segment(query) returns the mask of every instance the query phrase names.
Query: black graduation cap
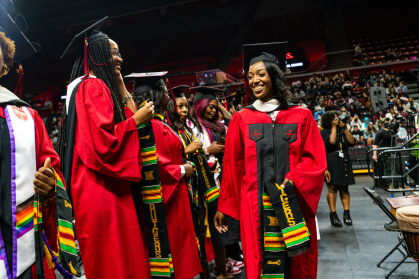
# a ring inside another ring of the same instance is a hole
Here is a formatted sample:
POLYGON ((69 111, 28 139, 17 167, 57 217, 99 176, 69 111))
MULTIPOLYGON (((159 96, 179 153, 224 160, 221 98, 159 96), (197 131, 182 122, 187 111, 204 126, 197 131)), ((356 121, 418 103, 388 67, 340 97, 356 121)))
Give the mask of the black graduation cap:
POLYGON ((245 72, 248 72, 250 66, 258 62, 263 61, 270 61, 276 63, 284 73, 286 68, 286 58, 287 46, 288 42, 272 42, 274 43, 248 44, 242 46, 243 56, 243 68, 245 72))
POLYGON ((15 50, 14 63, 17 63, 24 59, 25 59, 38 52, 37 51, 30 41, 26 37, 19 28, 14 21, 6 11, 6 9, 0 3, 0 31, 5 33, 5 35, 15 43, 15 50))
POLYGON ((90 36, 89 37, 98 33, 92 31, 97 31, 101 28, 108 17, 106 15, 106 17, 98 21, 84 30, 78 34, 74 36, 74 37, 70 43, 61 57, 61 59, 74 52, 75 51, 77 56, 81 56, 83 53, 83 46, 86 36, 90 36))
POLYGON ((150 90, 154 89, 156 90, 166 86, 166 85, 162 77, 168 73, 167 71, 161 71, 163 72, 159 72, 137 73, 133 73, 127 76, 124 77, 129 80, 134 80, 133 92, 133 96, 137 96, 149 91, 150 90))
POLYGON ((207 99, 211 100, 216 99, 215 91, 216 92, 224 92, 224 90, 222 89, 211 87, 200 86, 191 88, 189 89, 197 91, 194 98, 194 103, 201 100, 207 99))
POLYGON ((185 95, 183 91, 182 90, 190 87, 186 85, 179 85, 181 86, 173 87, 172 90, 174 94, 175 98, 180 98, 185 97, 185 95))

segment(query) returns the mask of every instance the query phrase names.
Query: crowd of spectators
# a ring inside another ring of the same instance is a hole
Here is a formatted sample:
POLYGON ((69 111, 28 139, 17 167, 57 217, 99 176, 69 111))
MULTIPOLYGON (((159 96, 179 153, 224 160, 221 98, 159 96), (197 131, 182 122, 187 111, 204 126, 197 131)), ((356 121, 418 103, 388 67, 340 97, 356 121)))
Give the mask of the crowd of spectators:
POLYGON ((58 112, 53 113, 48 117, 42 117, 42 119, 43 121, 50 138, 53 145, 57 142, 58 138, 59 129, 60 119, 60 113, 58 112))
MULTIPOLYGON (((378 72, 370 72, 366 69, 357 77, 353 76, 350 71, 340 72, 334 75, 318 75, 314 73, 310 79, 301 79, 296 78, 290 82, 290 89, 302 107, 306 107, 312 110, 313 116, 321 129, 321 119, 324 112, 333 110, 340 111, 340 116, 345 116, 348 128, 352 133, 355 139, 356 143, 362 143, 373 144, 376 133, 382 128, 385 118, 395 119, 398 114, 405 118, 410 113, 419 111, 419 104, 412 99, 409 95, 407 87, 397 72, 385 68, 378 72), (374 115, 372 111, 369 93, 371 87, 375 87, 384 88, 386 92, 386 97, 389 108, 374 115)), ((399 140, 406 140, 407 134, 405 129, 401 127, 399 133, 399 140)))
MULTIPOLYGON (((345 116, 348 128, 352 133, 357 143, 363 143, 372 144, 378 131, 382 128, 385 118, 395 119, 398 114, 406 118, 408 113, 419 112, 419 103, 409 96, 408 89, 399 75, 393 70, 384 69, 379 72, 368 72, 366 68, 358 77, 354 77, 350 71, 339 72, 334 75, 314 74, 308 80, 295 78, 289 82, 289 89, 293 93, 295 102, 299 102, 301 106, 311 110, 316 121, 321 129, 321 120, 324 112, 334 110, 339 111, 341 116, 345 116), (378 114, 372 113, 369 95, 369 91, 371 87, 385 88, 389 108, 378 114)), ((224 104, 224 96, 227 96, 228 106, 231 112, 242 110, 245 106, 245 92, 244 85, 232 85, 230 81, 222 83, 224 92, 220 93, 219 99, 224 104)), ((60 117, 59 112, 53 112, 50 117, 43 117, 44 122, 53 144, 57 141, 60 117)), ((191 92, 187 100, 192 104, 194 96, 191 92)), ((401 135, 407 134, 402 127, 401 135)))

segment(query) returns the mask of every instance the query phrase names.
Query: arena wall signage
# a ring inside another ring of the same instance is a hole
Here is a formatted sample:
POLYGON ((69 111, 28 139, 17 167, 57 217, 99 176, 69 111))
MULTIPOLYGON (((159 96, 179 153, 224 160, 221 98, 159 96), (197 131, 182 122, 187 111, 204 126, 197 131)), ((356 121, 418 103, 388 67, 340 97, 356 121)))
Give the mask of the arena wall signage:
POLYGON ((304 49, 295 49, 297 50, 292 50, 287 52, 286 57, 286 64, 287 68, 296 69, 300 69, 305 68, 305 61, 306 63, 305 57, 305 53, 304 49))

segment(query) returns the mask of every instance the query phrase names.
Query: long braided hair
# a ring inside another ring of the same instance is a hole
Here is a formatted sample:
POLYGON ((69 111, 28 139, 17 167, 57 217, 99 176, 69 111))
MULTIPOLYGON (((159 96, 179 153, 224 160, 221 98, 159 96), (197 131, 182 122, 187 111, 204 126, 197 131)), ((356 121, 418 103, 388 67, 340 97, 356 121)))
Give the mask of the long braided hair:
MULTIPOLYGON (((120 95, 115 72, 115 68, 112 56, 110 44, 108 39, 100 39, 88 44, 89 55, 88 57, 89 69, 93 71, 96 78, 100 79, 105 83, 109 90, 110 90, 114 106, 114 120, 115 124, 122 122, 126 119, 122 99, 120 95)), ((58 140, 55 146, 56 151, 60 158, 61 162, 61 170, 64 170, 64 159, 66 135, 67 119, 67 112, 66 103, 65 101, 61 115, 61 125, 59 131, 58 140)), ((84 72, 84 58, 81 56, 76 59, 70 77, 70 82, 73 82, 77 78, 83 76, 84 72)))

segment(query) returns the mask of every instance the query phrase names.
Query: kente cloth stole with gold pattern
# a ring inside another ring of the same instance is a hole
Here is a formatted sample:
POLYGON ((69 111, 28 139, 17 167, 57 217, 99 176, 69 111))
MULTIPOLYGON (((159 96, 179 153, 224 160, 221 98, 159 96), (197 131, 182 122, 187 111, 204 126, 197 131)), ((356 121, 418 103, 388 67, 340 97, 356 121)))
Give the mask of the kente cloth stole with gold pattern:
MULTIPOLYGON (((214 247, 225 246, 228 240, 226 236, 221 234, 216 230, 212 221, 217 211, 219 192, 212 173, 202 149, 190 154, 186 154, 186 158, 194 163, 196 170, 196 174, 190 179, 189 188, 192 199, 192 210, 196 237, 201 240, 200 255, 201 261, 206 260, 205 241, 206 237, 211 238, 214 247), (205 210, 205 217, 203 213, 205 210)), ((177 130, 177 131, 182 142, 185 148, 196 138, 193 134, 188 132, 185 128, 177 130)))
MULTIPOLYGON (((146 222, 146 231, 148 246, 149 258, 151 273, 151 278, 160 278, 165 277, 170 278, 174 278, 174 272, 167 228, 166 218, 161 188, 161 183, 154 135, 151 121, 147 123, 139 125, 137 128, 141 150, 142 160, 143 161, 141 171, 142 179, 140 183, 131 183, 131 188, 136 206, 138 218, 140 219, 139 208, 139 197, 142 197, 142 205, 144 209, 144 213, 146 222)), ((145 101, 141 106, 145 106, 145 101)))
POLYGON ((306 252, 311 248, 310 243, 310 234, 306 225, 291 183, 287 183, 285 187, 275 183, 265 183, 265 187, 263 195, 263 218, 264 236, 263 253, 262 274, 261 278, 279 279, 284 277, 285 260, 287 256, 294 257, 306 252))
POLYGON ((33 206, 34 218, 35 240, 35 247, 41 247, 41 249, 36 249, 36 259, 37 265, 36 272, 38 278, 44 278, 43 252, 45 252, 49 269, 55 268, 62 274, 64 278, 69 279, 74 278, 74 275, 79 277, 81 276, 81 272, 78 261, 78 257, 75 243, 74 230, 71 220, 73 219, 72 206, 70 202, 64 185, 59 175, 53 169, 56 181, 55 185, 56 199, 57 242, 58 252, 51 249, 48 240, 42 227, 42 218, 43 198, 35 194, 35 198, 33 206))

